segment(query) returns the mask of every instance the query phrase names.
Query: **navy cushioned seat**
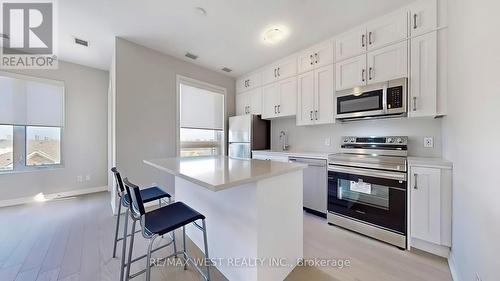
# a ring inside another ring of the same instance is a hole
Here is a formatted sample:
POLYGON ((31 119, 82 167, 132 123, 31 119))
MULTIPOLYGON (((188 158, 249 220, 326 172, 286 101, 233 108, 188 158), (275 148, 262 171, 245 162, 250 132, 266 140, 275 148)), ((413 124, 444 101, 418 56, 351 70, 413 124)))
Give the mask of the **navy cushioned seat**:
MULTIPOLYGON (((161 199, 166 197, 167 198, 171 198, 171 195, 161 189, 162 188, 156 187, 151 187, 144 189, 140 190, 140 193, 144 203, 146 203, 161 199)), ((129 196, 125 195, 124 197, 123 195, 123 201, 125 205, 125 206, 129 206, 129 196)))
POLYGON ((181 202, 177 202, 167 205, 159 209, 154 210, 145 214, 145 231, 152 235, 153 234, 163 235, 176 229, 200 219, 205 219, 205 216, 204 216, 185 204, 181 202))

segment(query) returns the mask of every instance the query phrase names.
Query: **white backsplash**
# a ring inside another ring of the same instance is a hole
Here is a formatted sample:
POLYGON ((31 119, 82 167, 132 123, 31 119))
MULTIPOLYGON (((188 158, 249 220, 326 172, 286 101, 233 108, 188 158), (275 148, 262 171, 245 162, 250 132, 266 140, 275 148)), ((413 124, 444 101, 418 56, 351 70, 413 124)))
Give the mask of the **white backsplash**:
POLYGON ((394 135, 409 136, 409 141, 408 148, 410 156, 434 157, 442 157, 441 119, 421 118, 407 119, 407 118, 372 120, 368 120, 313 126, 296 126, 296 122, 295 118, 274 119, 271 123, 272 149, 280 150, 279 134, 282 129, 288 133, 289 150, 296 151, 331 152, 337 152, 340 146, 340 141, 342 136, 385 136, 394 135), (425 137, 434 137, 434 148, 424 148, 423 142, 425 137), (329 140, 330 146, 326 145, 329 140))

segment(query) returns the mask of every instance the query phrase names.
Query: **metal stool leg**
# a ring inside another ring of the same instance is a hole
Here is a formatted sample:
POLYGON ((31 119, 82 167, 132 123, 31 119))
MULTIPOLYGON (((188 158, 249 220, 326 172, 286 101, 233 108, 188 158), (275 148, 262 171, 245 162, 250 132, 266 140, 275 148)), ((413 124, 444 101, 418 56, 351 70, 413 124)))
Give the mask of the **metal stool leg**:
POLYGON ((208 245, 207 240, 207 233, 205 220, 203 218, 202 223, 203 228, 204 244, 205 251, 206 265, 205 263, 207 273, 206 280, 209 281, 210 281, 210 271, 209 266, 210 268, 209 261, 208 245))
POLYGON ((183 235, 183 254, 185 261, 184 266, 184 270, 188 269, 187 268, 187 260, 188 258, 186 252, 187 254, 186 243, 186 237, 185 226, 182 227, 183 235))
POLYGON ((151 279, 151 255, 152 247, 153 243, 157 236, 155 234, 150 240, 148 248, 146 264, 146 281, 150 281, 151 279))
MULTIPOLYGON (((120 273, 120 281, 123 281, 124 275, 125 265, 126 247, 128 225, 128 221, 129 209, 127 208, 125 215, 125 220, 122 244, 121 264, 120 273)), ((134 235, 134 233, 132 233, 132 238, 134 235)))
POLYGON ((114 243, 113 252, 113 258, 116 258, 116 251, 118 239, 119 226, 121 213, 121 209, 122 203, 121 205, 121 200, 119 200, 119 205, 117 217, 115 233, 114 243))
MULTIPOLYGON (((127 268, 126 273, 125 280, 128 281, 130 276, 130 272, 132 256, 134 239, 135 235, 132 235, 131 237, 129 249, 128 256, 127 268)), ((135 219, 132 224, 132 233, 135 233, 136 221, 135 219)))

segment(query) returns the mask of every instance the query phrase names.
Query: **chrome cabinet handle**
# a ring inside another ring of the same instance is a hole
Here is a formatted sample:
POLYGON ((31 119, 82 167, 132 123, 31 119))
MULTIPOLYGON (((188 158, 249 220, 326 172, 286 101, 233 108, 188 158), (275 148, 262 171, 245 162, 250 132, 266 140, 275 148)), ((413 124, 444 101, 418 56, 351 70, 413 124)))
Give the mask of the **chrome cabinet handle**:
POLYGON ((369 70, 369 80, 372 80, 373 79, 373 75, 372 77, 373 73, 372 75, 373 69, 373 67, 370 67, 369 70))
POLYGON ((313 112, 311 109, 310 114, 310 119, 312 122, 313 118, 313 112))
POLYGON ((275 104, 274 109, 275 114, 277 114, 277 106, 275 104))
POLYGON ((277 75, 277 69, 274 69, 274 76, 276 79, 277 75))
POLYGON ((413 111, 416 111, 417 109, 417 97, 413 97, 413 111))
POLYGON ((418 189, 418 183, 417 185, 418 179, 418 174, 415 173, 414 176, 414 189, 418 189))
POLYGON ((280 67, 278 67, 277 72, 279 78, 280 75, 280 67))
POLYGON ((369 44, 370 45, 372 45, 372 32, 370 31, 368 36, 369 44))
POLYGON ((313 55, 311 53, 310 58, 310 65, 313 65, 314 63, 313 59, 313 55))
POLYGON ((362 47, 365 47, 365 36, 367 35, 363 34, 362 33, 361 42, 362 47))
POLYGON ((315 63, 317 64, 319 60, 319 58, 318 53, 315 53, 315 63))
POLYGON ((315 110, 315 120, 318 120, 318 110, 315 110))
POLYGON ((362 78, 362 82, 365 82, 365 71, 367 70, 363 69, 362 70, 361 74, 362 78))
POLYGON ((280 105, 277 106, 278 112, 279 114, 280 112, 280 105))
POLYGON ((413 24, 413 29, 417 29, 418 25, 417 27, 417 16, 416 12, 413 16, 413 20, 414 26, 413 24))

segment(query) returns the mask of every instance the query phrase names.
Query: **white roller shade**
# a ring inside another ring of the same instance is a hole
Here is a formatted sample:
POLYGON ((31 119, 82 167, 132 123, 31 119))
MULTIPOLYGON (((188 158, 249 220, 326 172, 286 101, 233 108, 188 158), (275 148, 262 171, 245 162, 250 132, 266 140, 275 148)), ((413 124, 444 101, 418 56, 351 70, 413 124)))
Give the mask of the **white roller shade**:
POLYGON ((180 125, 184 128, 193 128, 208 129, 223 130, 224 126, 224 98, 223 94, 217 93, 202 89, 183 84, 181 84, 180 87, 180 125))
POLYGON ((64 86, 62 82, 46 80, 15 75, 0 73, 0 124, 22 125, 43 126, 53 126, 60 127, 64 126, 64 86))

